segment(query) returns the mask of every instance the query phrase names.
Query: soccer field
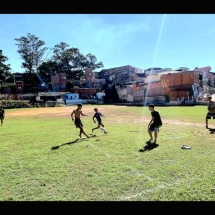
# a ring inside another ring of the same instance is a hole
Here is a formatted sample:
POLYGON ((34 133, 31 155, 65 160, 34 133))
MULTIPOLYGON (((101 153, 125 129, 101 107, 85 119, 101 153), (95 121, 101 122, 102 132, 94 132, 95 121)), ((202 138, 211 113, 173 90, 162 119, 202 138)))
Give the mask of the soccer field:
MULTIPOLYGON (((148 125, 151 119, 151 113, 148 107, 132 107, 108 105, 83 105, 82 110, 89 117, 81 116, 85 131, 91 138, 87 138, 82 134, 83 138, 79 138, 79 131, 71 120, 71 113, 76 107, 35 108, 25 109, 5 109, 5 115, 4 126, 0 127, 0 201, 7 201, 113 201, 215 201, 215 193, 212 188, 215 188, 215 171, 214 167, 215 145, 215 134, 211 134, 209 130, 205 128, 205 120, 207 112, 207 106, 164 107, 154 107, 161 115, 163 126, 158 130, 157 145, 145 144, 149 138, 148 125), (97 126, 92 120, 95 106, 105 117, 101 117, 108 135, 98 130, 91 130, 97 126), (182 145, 190 146, 190 150, 181 149, 182 145)), ((215 128, 215 123, 212 118, 209 122, 209 128, 215 128)))

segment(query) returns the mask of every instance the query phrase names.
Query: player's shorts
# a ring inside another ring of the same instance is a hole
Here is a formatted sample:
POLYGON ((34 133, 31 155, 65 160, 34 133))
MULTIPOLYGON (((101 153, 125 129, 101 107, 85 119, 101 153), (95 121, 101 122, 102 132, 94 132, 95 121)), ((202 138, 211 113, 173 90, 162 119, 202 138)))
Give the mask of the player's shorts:
POLYGON ((0 116, 0 120, 4 120, 4 116, 0 116))
POLYGON ((97 121, 98 125, 102 125, 103 124, 102 121, 97 121))
POLYGON ((153 132, 155 128, 159 133, 159 129, 162 125, 162 122, 161 124, 157 124, 153 122, 150 126, 148 130, 149 131, 153 132))
POLYGON ((80 119, 76 119, 75 122, 76 129, 77 128, 83 127, 83 125, 80 119))
POLYGON ((215 118, 215 113, 210 113, 208 112, 206 116, 207 119, 211 119, 212 116, 214 120, 215 118))

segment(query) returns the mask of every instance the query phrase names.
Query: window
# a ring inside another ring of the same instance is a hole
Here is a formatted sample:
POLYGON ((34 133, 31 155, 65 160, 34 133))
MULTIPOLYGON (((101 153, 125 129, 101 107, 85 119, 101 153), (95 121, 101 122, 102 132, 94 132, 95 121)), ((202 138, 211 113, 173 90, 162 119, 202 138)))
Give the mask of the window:
POLYGON ((91 75, 91 73, 88 74, 91 75))
POLYGON ((90 78, 87 79, 90 80, 90 78))

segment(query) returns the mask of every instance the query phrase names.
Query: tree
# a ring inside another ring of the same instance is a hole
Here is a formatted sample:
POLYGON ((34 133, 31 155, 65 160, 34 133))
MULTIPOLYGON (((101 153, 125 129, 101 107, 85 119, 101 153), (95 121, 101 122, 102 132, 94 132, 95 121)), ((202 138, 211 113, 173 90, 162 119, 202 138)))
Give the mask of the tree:
POLYGON ((11 67, 10 69, 10 64, 7 64, 6 66, 5 62, 9 59, 7 57, 2 54, 2 52, 0 52, 0 81, 2 86, 2 83, 6 80, 9 75, 10 77, 11 72, 10 74, 11 67))
POLYGON ((73 77, 73 81, 75 79, 80 80, 81 77, 85 75, 83 71, 87 68, 91 68, 94 70, 103 67, 103 63, 101 62, 97 63, 97 59, 94 54, 93 56, 92 54, 88 54, 85 56, 81 54, 78 48, 71 48, 65 49, 70 46, 69 45, 63 42, 57 45, 53 48, 54 52, 54 54, 51 59, 61 65, 62 69, 71 77, 73 77))
MULTIPOLYGON (((40 40, 39 39, 39 38, 29 33, 28 32, 27 37, 24 37, 24 36, 18 39, 16 38, 14 39, 20 43, 16 44, 14 44, 18 46, 18 51, 17 51, 21 56, 21 57, 24 61, 21 66, 22 68, 26 68, 29 71, 30 75, 31 76, 34 65, 35 66, 37 67, 44 53, 44 52, 49 48, 45 47, 41 49, 40 50, 41 46, 45 45, 45 42, 40 40)), ((32 84, 32 88, 33 86, 33 81, 31 78, 32 84)))

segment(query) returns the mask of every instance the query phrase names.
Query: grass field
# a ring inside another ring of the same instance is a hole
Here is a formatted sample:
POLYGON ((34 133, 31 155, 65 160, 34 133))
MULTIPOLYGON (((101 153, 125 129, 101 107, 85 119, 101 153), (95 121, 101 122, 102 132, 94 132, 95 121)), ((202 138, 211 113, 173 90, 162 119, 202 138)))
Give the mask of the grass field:
MULTIPOLYGON (((160 113, 163 123, 158 134, 157 145, 145 144, 149 137, 147 130, 151 117, 151 113, 147 107, 132 107, 108 105, 98 105, 99 111, 107 117, 102 119, 106 129, 110 133, 106 135, 98 130, 92 133, 91 129, 97 126, 92 121, 95 105, 88 105, 81 108, 88 117, 82 117, 85 132, 91 136, 90 140, 85 137, 79 138, 79 131, 71 120, 71 112, 75 107, 38 108, 5 110, 4 126, 0 128, 0 201, 7 201, 140 201, 215 201, 215 192, 210 188, 215 188, 215 175, 214 162, 215 150, 214 135, 204 127, 207 110, 207 106, 181 107, 154 107, 160 113), (183 144, 193 148, 189 150, 180 149, 183 144)), ((213 120, 209 120, 209 127, 215 128, 213 120)))

